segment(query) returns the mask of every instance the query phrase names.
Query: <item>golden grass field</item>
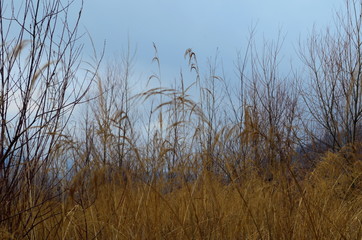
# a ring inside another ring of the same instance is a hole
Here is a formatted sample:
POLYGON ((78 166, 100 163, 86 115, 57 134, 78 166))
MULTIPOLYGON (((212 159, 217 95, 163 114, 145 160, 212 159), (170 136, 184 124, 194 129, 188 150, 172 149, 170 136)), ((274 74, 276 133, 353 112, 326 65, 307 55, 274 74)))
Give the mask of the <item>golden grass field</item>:
POLYGON ((173 80, 161 78, 161 63, 155 43, 152 64, 159 70, 142 80, 133 76, 133 56, 130 47, 117 63, 101 68, 102 51, 99 58, 94 49, 94 64, 81 59, 83 45, 77 43, 80 38, 77 34, 83 3, 75 20, 68 19, 75 12, 68 10, 74 1, 64 5, 62 0, 42 1, 27 0, 16 10, 12 1, 7 12, 2 10, 4 0, 0 0, 0 14, 9 13, 7 18, 0 17, 0 226, 0 239, 52 240, 111 239, 172 239, 319 240, 362 240, 362 13, 362 4, 355 0, 345 0, 345 13, 336 15, 335 29, 312 33, 305 43, 300 43, 300 69, 283 70, 279 53, 283 43, 281 35, 276 41, 266 41, 259 47, 252 31, 243 57, 239 53, 235 69, 236 77, 227 78, 217 56, 205 69, 201 69, 195 51, 186 49, 184 56, 188 70, 173 80))
POLYGON ((185 181, 182 176, 171 180, 155 179, 147 183, 139 179, 110 172, 105 168, 80 172, 66 191, 66 197, 62 200, 48 201, 23 215, 17 227, 10 233, 3 229, 1 233, 3 239, 16 239, 26 232, 30 225, 34 226, 27 235, 29 239, 362 239, 362 164, 358 161, 351 172, 347 175, 340 168, 340 160, 336 154, 328 154, 314 171, 306 174, 301 180, 294 175, 289 176, 276 172, 272 180, 265 180, 251 169, 247 175, 239 176, 228 182, 218 179, 208 172, 191 181, 185 181))

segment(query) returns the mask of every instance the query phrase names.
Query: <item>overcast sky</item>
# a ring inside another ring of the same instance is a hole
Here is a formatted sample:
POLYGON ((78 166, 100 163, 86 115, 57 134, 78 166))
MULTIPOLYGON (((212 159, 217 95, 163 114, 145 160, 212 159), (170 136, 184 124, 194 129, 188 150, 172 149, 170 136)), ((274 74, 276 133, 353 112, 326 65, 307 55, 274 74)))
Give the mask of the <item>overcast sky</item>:
POLYGON ((146 68, 150 66, 153 55, 153 42, 157 45, 163 71, 173 74, 177 74, 184 60, 183 56, 186 49, 191 48, 196 52, 200 62, 206 62, 207 58, 215 55, 216 48, 225 65, 231 65, 236 58, 236 52, 245 50, 250 28, 256 25, 257 39, 275 40, 280 29, 285 37, 283 52, 283 57, 288 58, 294 55, 294 47, 298 47, 298 38, 305 39, 313 28, 321 29, 333 21, 335 11, 343 6, 343 0, 181 0, 86 0, 84 6, 82 24, 90 33, 97 48, 101 48, 104 41, 106 41, 106 61, 115 57, 127 47, 128 38, 133 48, 137 48, 137 55, 136 60, 138 68, 144 68, 147 75, 146 68))

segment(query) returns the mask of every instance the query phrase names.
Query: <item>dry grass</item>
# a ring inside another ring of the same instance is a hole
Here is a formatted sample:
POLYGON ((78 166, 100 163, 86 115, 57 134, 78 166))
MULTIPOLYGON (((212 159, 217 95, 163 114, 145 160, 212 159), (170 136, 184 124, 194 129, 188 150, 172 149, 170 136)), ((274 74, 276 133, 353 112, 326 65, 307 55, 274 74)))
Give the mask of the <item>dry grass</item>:
MULTIPOLYGON (((23 189, 15 194, 18 198, 4 204, 8 212, 5 219, 1 219, 0 232, 1 239, 297 239, 362 239, 362 167, 358 144, 350 149, 346 147, 333 153, 327 152, 313 160, 318 164, 307 170, 297 165, 306 163, 302 156, 295 152, 297 145, 295 136, 294 107, 282 105, 287 119, 264 115, 266 110, 257 103, 258 99, 252 99, 256 105, 245 107, 241 126, 223 122, 221 118, 215 119, 218 108, 208 108, 216 103, 214 95, 210 98, 204 96, 200 90, 200 102, 192 100, 187 93, 190 87, 178 89, 154 88, 136 96, 148 100, 156 97, 162 101, 151 108, 147 132, 142 134, 149 137, 143 142, 139 141, 136 128, 131 117, 131 99, 126 97, 118 100, 119 92, 126 92, 127 88, 118 90, 113 82, 106 82, 111 88, 103 87, 99 78, 98 104, 91 106, 95 118, 85 118, 83 127, 74 134, 65 135, 51 151, 51 156, 58 165, 52 170, 55 174, 48 184, 46 176, 51 175, 50 165, 38 173, 32 182, 19 178, 19 185, 11 190, 23 189), (72 160, 72 170, 66 166, 68 159, 72 160)), ((206 90, 206 95, 212 91, 197 84, 190 84, 206 90)), ((189 53, 191 61, 196 55, 189 53)), ((273 99, 261 99, 266 102, 273 99)))
MULTIPOLYGON (((148 124, 148 131, 141 134, 148 136, 144 143, 138 140, 136 128, 131 117, 131 98, 118 99, 119 93, 128 89, 116 89, 112 82, 106 82, 115 89, 99 84, 98 103, 91 106, 95 118, 85 118, 84 125, 81 129, 60 139, 51 151, 52 162, 59 163, 52 169, 50 164, 36 174, 32 183, 20 177, 19 182, 12 190, 17 198, 3 203, 8 212, 0 223, 0 235, 2 239, 297 239, 362 239, 362 166, 357 143, 351 150, 346 147, 333 153, 327 152, 315 159, 317 165, 307 170, 297 165, 307 163, 295 151, 297 145, 295 136, 294 107, 282 105, 287 119, 264 115, 266 110, 253 99, 257 105, 245 107, 243 123, 234 125, 216 118, 218 108, 208 108, 217 102, 214 97, 206 98, 200 90, 200 102, 192 100, 187 93, 191 87, 178 89, 156 88, 137 95, 138 98, 151 99, 155 97, 163 100, 151 109, 148 124), (67 166, 72 159, 72 170, 67 166)), ((191 85, 207 90, 206 95, 213 91, 196 84, 191 85)), ((191 60, 196 57, 192 52, 191 60)), ((266 102, 273 99, 261 99, 266 102)))
MULTIPOLYGON (((333 156, 328 155, 326 160, 320 164, 315 171, 299 182, 279 175, 269 182, 253 172, 247 179, 226 183, 209 173, 205 173, 194 181, 186 182, 178 179, 178 184, 161 180, 148 183, 132 178, 130 174, 127 178, 114 173, 111 178, 106 168, 91 172, 87 181, 82 175, 83 183, 75 181, 69 190, 65 200, 45 204, 36 219, 40 222, 27 236, 31 239, 360 239, 362 235, 362 212, 361 175, 352 181, 356 185, 341 188, 338 180, 347 177, 340 173, 337 179, 324 178, 321 172, 334 169, 330 166, 325 166, 334 161, 333 156), (47 204, 52 204, 51 212, 47 212, 47 204), (345 195, 335 194, 345 189, 345 195)), ((28 229, 19 227, 16 232, 9 233, 2 231, 3 238, 19 238, 28 229)), ((361 169, 355 168, 357 173, 361 174, 361 169)))
MULTIPOLYGON (((68 105, 66 86, 71 86, 61 77, 57 86, 53 85, 53 71, 46 71, 56 64, 37 65, 29 76, 20 76, 28 85, 15 82, 19 92, 25 92, 23 102, 30 102, 33 90, 42 87, 33 80, 44 77, 44 95, 34 105, 40 112, 32 121, 31 114, 32 108, 24 104, 16 118, 8 122, 8 104, 0 103, 2 137, 0 156, 0 239, 256 239, 260 240, 285 239, 305 240, 362 239, 362 168, 361 155, 362 129, 360 120, 362 115, 360 82, 352 81, 348 73, 357 71, 340 70, 342 65, 328 57, 324 67, 333 67, 326 72, 337 73, 329 84, 324 76, 315 80, 317 95, 309 99, 288 76, 282 77, 278 72, 278 55, 281 45, 279 41, 275 44, 266 44, 262 53, 250 41, 245 59, 237 65, 239 83, 230 86, 217 65, 210 63, 207 75, 203 77, 195 53, 189 48, 184 55, 195 80, 184 80, 182 72, 172 88, 165 87, 161 78, 161 62, 156 45, 153 63, 157 64, 158 73, 151 75, 147 84, 157 83, 155 87, 148 86, 144 92, 133 94, 131 84, 132 54, 125 54, 120 66, 110 66, 104 78, 98 72, 99 62, 92 75, 98 83, 98 89, 84 90, 68 105), (77 118, 74 126, 69 115, 87 92, 90 96, 85 114, 77 118), (13 136, 9 126, 18 121, 18 133, 13 136), (342 92, 347 99, 334 98, 329 105, 329 96, 339 96, 342 92), (343 79, 339 92, 335 92, 337 79, 343 79), (325 84, 332 88, 327 91, 321 89, 325 84), (250 68, 252 74, 248 77, 246 68, 250 68), (56 104, 48 103, 57 99, 62 99, 56 104)), ((359 47, 346 52, 360 52, 360 44, 342 44, 338 47, 359 47)), ((14 48, 12 55, 15 60, 25 45, 21 44, 14 48)), ((362 68, 359 56, 353 66, 359 66, 358 75, 362 78, 362 68)), ((320 75, 319 68, 312 70, 316 65, 310 63, 311 75, 320 75)), ((315 61, 313 48, 311 48, 311 63, 315 61)), ((58 70, 64 74, 73 71, 70 65, 68 71, 58 70)), ((9 73, 8 80, 15 76, 9 73)))

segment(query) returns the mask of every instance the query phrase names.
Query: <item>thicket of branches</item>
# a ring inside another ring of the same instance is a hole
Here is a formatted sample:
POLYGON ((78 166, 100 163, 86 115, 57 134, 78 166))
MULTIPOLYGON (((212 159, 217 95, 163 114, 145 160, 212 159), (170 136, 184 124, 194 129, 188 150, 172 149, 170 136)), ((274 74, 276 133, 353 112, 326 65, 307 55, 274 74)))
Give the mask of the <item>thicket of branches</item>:
MULTIPOLYGON (((318 212, 306 198, 307 187, 303 188, 304 179, 318 184, 319 176, 330 179, 338 198, 359 201, 362 192, 360 161, 362 134, 362 81, 361 50, 362 2, 347 0, 345 10, 337 16, 336 25, 330 30, 313 33, 300 47, 299 55, 305 67, 302 73, 280 71, 282 39, 265 42, 262 48, 255 44, 253 31, 243 56, 239 55, 235 69, 236 77, 231 79, 225 77, 217 58, 209 60, 207 70, 200 69, 196 53, 191 49, 187 49, 184 56, 191 72, 186 80, 182 72, 171 88, 168 80, 161 77, 162 61, 154 44, 155 55, 152 61, 157 71, 146 82, 154 87, 142 92, 134 92, 133 60, 135 56, 130 46, 117 64, 109 64, 104 73, 98 72, 98 63, 84 74, 80 72, 82 47, 78 31, 83 2, 65 2, 61 0, 26 0, 21 3, 0 0, 0 7, 0 195, 0 232, 16 238, 65 238, 77 208, 83 213, 82 227, 76 224, 74 234, 80 238, 98 237, 104 227, 90 234, 91 223, 87 221, 88 210, 95 206, 102 191, 97 187, 108 182, 141 189, 136 183, 145 183, 144 194, 148 196, 153 192, 166 203, 166 195, 185 187, 191 198, 201 182, 212 184, 212 189, 219 189, 217 184, 245 184, 258 176, 261 180, 257 184, 277 183, 291 200, 300 193, 299 207, 303 201, 313 237, 319 239, 324 230, 316 227, 318 212), (78 104, 80 114, 71 115, 78 104)), ((259 238, 263 239, 264 233, 243 192, 235 188, 259 238)), ((348 238, 346 234, 362 234, 360 224, 360 231, 348 233, 336 228, 342 238, 348 238)), ((197 219, 197 231, 200 238, 206 237, 197 219)), ((186 236, 189 230, 185 229, 185 221, 177 220, 186 236)), ((300 236, 291 232, 290 239, 300 236)), ((197 203, 192 208, 197 213, 197 203)), ((171 199, 168 208, 173 209, 171 199)))

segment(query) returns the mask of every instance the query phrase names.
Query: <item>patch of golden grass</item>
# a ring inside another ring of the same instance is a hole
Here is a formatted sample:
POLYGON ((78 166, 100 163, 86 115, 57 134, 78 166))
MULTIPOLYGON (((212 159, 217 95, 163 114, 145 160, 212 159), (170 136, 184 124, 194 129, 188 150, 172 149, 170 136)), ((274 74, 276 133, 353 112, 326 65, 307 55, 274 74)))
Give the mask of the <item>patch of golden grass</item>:
MULTIPOLYGON (((146 183, 140 180, 115 174, 110 178, 105 170, 98 170, 91 173, 91 177, 85 178, 82 186, 78 181, 71 188, 73 192, 69 193, 65 202, 61 202, 52 209, 54 216, 41 222, 34 230, 32 236, 36 239, 194 239, 360 239, 362 235, 362 201, 361 186, 354 186, 354 194, 343 197, 335 192, 339 189, 338 181, 323 177, 322 172, 329 170, 332 179, 334 173, 328 163, 332 156, 327 154, 326 158, 315 171, 300 181, 275 174, 273 180, 267 181, 254 172, 248 178, 237 182, 225 182, 210 173, 205 173, 193 181, 168 181, 159 179, 146 183)), ((3 238, 11 238, 12 234, 2 230, 3 238)), ((337 179, 345 178, 340 174, 337 179)))

